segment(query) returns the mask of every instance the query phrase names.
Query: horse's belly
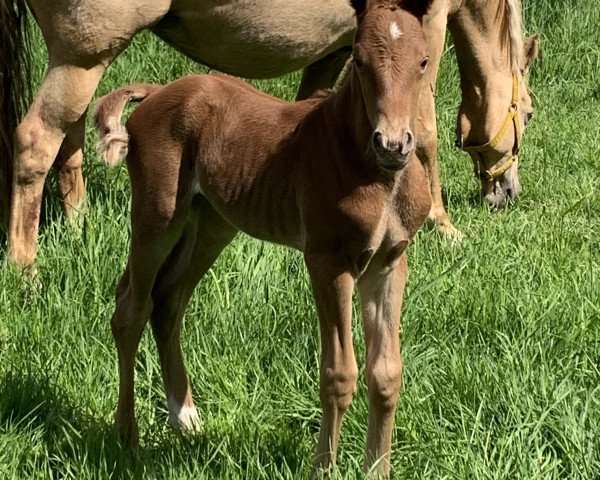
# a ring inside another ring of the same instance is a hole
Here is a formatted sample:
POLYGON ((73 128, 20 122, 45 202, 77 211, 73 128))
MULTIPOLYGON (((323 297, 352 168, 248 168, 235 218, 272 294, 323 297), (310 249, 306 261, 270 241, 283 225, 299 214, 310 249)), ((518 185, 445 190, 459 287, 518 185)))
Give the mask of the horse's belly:
POLYGON ((201 192, 221 216, 237 228, 255 238, 303 250, 305 241, 300 213, 298 208, 294 180, 287 174, 290 169, 284 163, 271 165, 266 168, 259 162, 253 162, 253 156, 242 153, 236 157, 204 158, 197 173, 201 192))
POLYGON ((26 0, 28 5, 34 13, 36 20, 42 31, 51 55, 59 54, 61 59, 79 65, 91 67, 102 62, 110 61, 123 50, 137 32, 159 21, 169 10, 169 0, 133 0, 129 1, 113 0, 26 0))
POLYGON ((332 0, 324 3, 319 0, 292 0, 288 1, 266 0, 259 2, 244 0, 215 1, 203 2, 184 0, 174 4, 169 14, 154 27, 153 31, 160 37, 188 56, 211 67, 227 73, 245 77, 262 78, 277 76, 303 67, 337 49, 351 44, 355 24, 354 13, 347 0, 332 0))
POLYGON ((302 224, 295 205, 289 209, 283 205, 289 205, 284 196, 262 205, 256 205, 250 196, 224 203, 221 198, 215 199, 213 195, 208 194, 208 199, 211 204, 224 218, 238 229, 251 236, 258 239, 294 248, 300 251, 304 251, 305 238, 302 228, 302 224))

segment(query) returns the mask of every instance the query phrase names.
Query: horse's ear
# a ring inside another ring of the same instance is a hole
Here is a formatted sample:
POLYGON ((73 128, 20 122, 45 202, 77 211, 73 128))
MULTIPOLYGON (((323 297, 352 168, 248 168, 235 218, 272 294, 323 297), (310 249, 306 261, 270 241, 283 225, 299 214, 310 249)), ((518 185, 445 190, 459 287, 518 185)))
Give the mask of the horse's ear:
POLYGON ((403 8, 409 11, 419 18, 421 18, 426 15, 430 7, 434 0, 400 0, 399 5, 403 8))
POLYGON ((540 54, 540 45, 539 38, 537 34, 535 34, 527 38, 524 43, 524 71, 527 72, 534 61, 540 54))
POLYGON ((367 0, 350 0, 350 4, 354 9, 357 17, 362 15, 366 9, 367 0))

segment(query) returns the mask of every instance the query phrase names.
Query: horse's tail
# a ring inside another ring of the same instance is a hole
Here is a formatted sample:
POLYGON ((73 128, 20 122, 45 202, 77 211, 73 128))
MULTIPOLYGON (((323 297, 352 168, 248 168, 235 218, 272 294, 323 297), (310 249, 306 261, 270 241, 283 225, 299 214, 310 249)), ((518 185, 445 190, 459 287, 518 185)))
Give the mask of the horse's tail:
POLYGON ((31 84, 31 72, 29 59, 30 47, 28 29, 27 7, 24 0, 0 0, 0 66, 0 227, 6 227, 10 213, 10 203, 12 188, 14 149, 14 134, 16 127, 25 113, 29 105, 32 91, 31 84))
POLYGON ((100 135, 98 148, 106 163, 110 167, 114 166, 127 155, 129 137, 126 129, 121 123, 121 116, 126 105, 130 102, 140 102, 152 93, 163 88, 163 85, 143 84, 133 84, 128 86, 118 89, 102 97, 97 101, 94 116, 94 123, 100 135))

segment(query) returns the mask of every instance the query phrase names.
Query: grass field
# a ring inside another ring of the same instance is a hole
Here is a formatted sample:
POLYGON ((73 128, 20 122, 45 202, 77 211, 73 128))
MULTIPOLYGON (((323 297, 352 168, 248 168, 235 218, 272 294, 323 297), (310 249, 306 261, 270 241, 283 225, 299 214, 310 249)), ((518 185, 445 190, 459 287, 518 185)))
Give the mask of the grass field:
MULTIPOLYGON (((521 169, 522 197, 510 209, 494 212, 480 204, 468 157, 452 147, 455 116, 459 100, 458 79, 451 44, 443 60, 438 91, 441 175, 450 216, 468 240, 454 248, 427 229, 420 232, 409 250, 410 271, 403 316, 404 385, 396 419, 392 465, 394 479, 600 479, 600 12, 596 0, 524 0, 526 30, 540 33, 544 58, 534 66, 530 84, 536 108, 534 120, 527 129, 521 169)), ((66 228, 51 182, 45 206, 37 268, 41 288, 28 288, 14 271, 3 266, 0 273, 0 478, 99 478, 248 479, 307 478, 311 465, 320 419, 318 392, 318 324, 301 254, 239 236, 199 286, 185 317, 184 346, 192 386, 204 424, 204 433, 195 439, 183 439, 169 429, 156 351, 149 329, 142 340, 137 363, 137 409, 141 432, 141 448, 135 457, 119 448, 112 427, 118 382, 115 348, 108 324, 114 307, 114 287, 126 261, 129 231, 127 174, 124 168, 108 171, 98 162, 91 127, 87 137, 89 213, 80 229, 66 228)), ((115 63, 104 78, 97 94, 136 80, 163 82, 201 69, 145 33, 115 63)), ((360 478, 367 419, 366 389, 361 378, 355 400, 345 417, 338 465, 340 478, 360 478)), ((255 83, 274 95, 292 99, 300 76, 255 83)), ((362 373, 364 352, 361 328, 355 328, 355 346, 362 373)), ((35 61, 38 80, 46 67, 41 43, 35 61)))

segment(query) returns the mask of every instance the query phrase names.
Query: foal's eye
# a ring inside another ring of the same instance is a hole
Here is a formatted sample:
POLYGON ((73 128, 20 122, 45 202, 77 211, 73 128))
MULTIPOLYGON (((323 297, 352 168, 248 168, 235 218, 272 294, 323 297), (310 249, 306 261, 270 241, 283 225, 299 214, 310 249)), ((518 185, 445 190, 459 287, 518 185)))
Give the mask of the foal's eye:
POLYGON ((422 61, 420 65, 420 68, 422 72, 426 70, 429 61, 429 57, 425 57, 422 61))

